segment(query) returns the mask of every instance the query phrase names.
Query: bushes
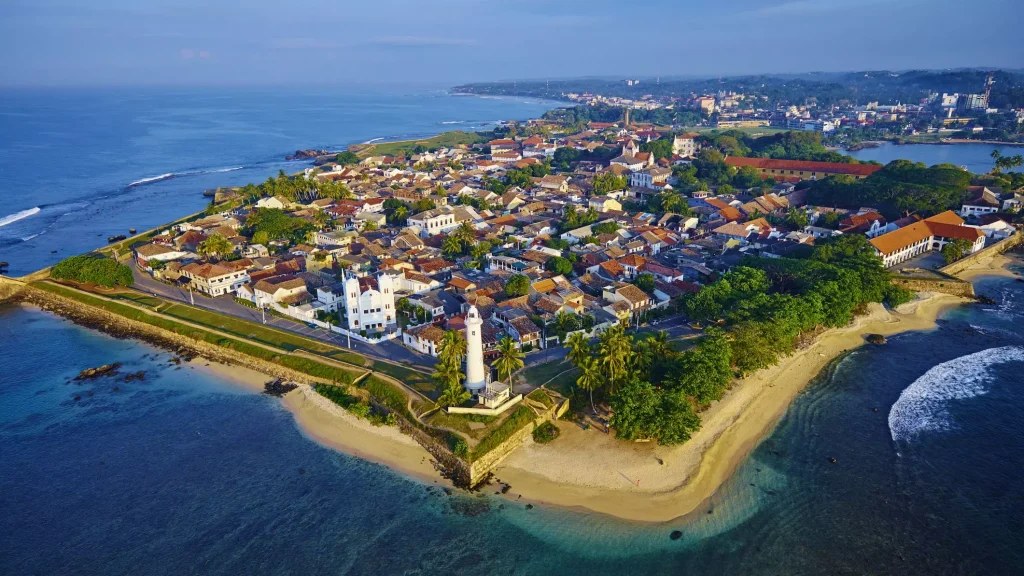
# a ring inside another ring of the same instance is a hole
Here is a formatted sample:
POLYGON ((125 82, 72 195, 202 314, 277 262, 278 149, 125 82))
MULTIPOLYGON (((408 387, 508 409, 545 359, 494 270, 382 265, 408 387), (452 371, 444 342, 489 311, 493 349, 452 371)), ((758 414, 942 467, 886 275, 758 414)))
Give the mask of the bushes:
POLYGON ((560 429, 549 421, 542 424, 533 431, 533 438, 535 442, 542 444, 548 443, 557 438, 560 434, 560 429))
POLYGON ((132 286, 134 282, 132 272, 130 267, 107 258, 81 255, 67 258, 57 263, 51 270, 51 278, 94 284, 107 287, 122 286, 132 286))

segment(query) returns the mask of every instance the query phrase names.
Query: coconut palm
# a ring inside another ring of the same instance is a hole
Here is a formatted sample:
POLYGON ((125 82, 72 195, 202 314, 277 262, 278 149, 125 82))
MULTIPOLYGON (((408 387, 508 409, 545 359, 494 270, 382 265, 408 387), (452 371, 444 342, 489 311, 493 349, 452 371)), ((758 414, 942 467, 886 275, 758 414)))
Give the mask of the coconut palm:
POLYGON ((655 333, 653 337, 647 341, 653 358, 667 358, 675 354, 669 343, 669 335, 664 330, 660 330, 655 333))
POLYGON ((443 407, 456 406, 463 403, 471 397, 471 394, 465 390, 462 386, 456 383, 456 384, 446 386, 438 398, 437 403, 443 407))
POLYGON ((497 349, 498 357, 492 364, 498 371, 499 379, 508 381, 511 387, 511 375, 524 366, 523 359, 524 355, 513 340, 506 336, 500 340, 497 349))
POLYGON ((462 254, 464 245, 463 239, 456 234, 451 234, 445 238, 442 244, 442 251, 449 256, 453 256, 462 254))
POLYGON ((599 352, 598 357, 607 374, 610 390, 614 393, 617 388, 618 382, 627 370, 627 360, 631 352, 631 337, 625 336, 624 327, 619 325, 608 329, 600 336, 599 352))
POLYGON ((213 234, 198 245, 197 250, 199 254, 204 256, 221 257, 233 251, 235 247, 225 238, 218 234, 213 234))
POLYGON ((581 367, 583 359, 590 357, 591 351, 588 338, 583 332, 576 332, 569 335, 565 344, 568 349, 567 357, 574 366, 581 367))
POLYGON ((581 370, 581 372, 575 383, 580 389, 588 391, 593 410, 595 414, 597 413, 593 398, 593 391, 601 386, 603 378, 601 363, 595 357, 585 356, 579 366, 581 370))
POLYGON ((457 368, 461 368, 462 361, 466 354, 467 344, 461 332, 450 330, 445 332, 439 345, 438 355, 442 363, 447 363, 457 368))
POLYGON ((471 224, 467 221, 464 221, 458 228, 453 235, 460 237, 464 242, 473 242, 475 237, 475 230, 471 224))

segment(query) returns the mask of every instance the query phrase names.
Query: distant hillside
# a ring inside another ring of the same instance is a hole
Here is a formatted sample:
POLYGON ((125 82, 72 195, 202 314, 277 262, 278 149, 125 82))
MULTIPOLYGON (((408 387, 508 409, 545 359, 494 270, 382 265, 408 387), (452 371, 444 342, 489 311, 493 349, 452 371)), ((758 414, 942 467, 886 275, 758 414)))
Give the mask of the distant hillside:
MULTIPOLYGON (((566 101, 565 93, 590 93, 610 97, 637 98, 648 94, 658 97, 687 96, 729 91, 767 96, 771 104, 801 104, 811 97, 816 98, 819 105, 851 103, 860 104, 876 101, 885 104, 920 101, 930 92, 981 93, 988 71, 976 69, 939 71, 919 70, 901 72, 869 71, 842 73, 814 73, 798 75, 761 75, 698 79, 642 78, 638 84, 629 87, 624 79, 593 78, 560 80, 533 80, 510 82, 475 83, 454 87, 453 92, 471 94, 528 96, 566 101)), ((999 108, 1024 107, 1024 75, 1017 71, 996 71, 991 105, 999 108)))

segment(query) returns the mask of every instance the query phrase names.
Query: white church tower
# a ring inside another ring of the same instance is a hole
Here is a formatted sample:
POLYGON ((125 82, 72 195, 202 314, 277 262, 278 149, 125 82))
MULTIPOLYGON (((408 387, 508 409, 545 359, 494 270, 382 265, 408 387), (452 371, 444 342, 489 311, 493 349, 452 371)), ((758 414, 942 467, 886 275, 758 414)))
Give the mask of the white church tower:
POLYGON ((467 344, 466 355, 467 363, 465 388, 474 395, 486 389, 487 381, 483 358, 482 333, 482 326, 483 322, 476 307, 471 305, 466 318, 466 338, 467 344))
POLYGON ((356 332, 363 330, 374 331, 385 331, 388 327, 397 324, 397 315, 395 307, 394 284, 393 279, 386 274, 380 274, 376 280, 376 289, 371 283, 365 291, 361 291, 360 280, 354 275, 346 278, 343 270, 343 278, 345 293, 344 298, 349 330, 356 332))

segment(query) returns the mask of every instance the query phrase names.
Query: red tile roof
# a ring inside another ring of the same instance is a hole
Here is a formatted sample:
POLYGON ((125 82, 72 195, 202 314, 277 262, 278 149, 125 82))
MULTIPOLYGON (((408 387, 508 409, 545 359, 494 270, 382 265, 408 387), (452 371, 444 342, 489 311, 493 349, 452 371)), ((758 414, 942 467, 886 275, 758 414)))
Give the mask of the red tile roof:
POLYGON ((767 170, 773 169, 812 172, 819 172, 831 174, 843 174, 861 176, 868 176, 881 169, 883 166, 868 164, 855 164, 791 160, 762 158, 748 158, 731 156, 726 158, 726 164, 736 167, 750 166, 758 169, 767 170))

